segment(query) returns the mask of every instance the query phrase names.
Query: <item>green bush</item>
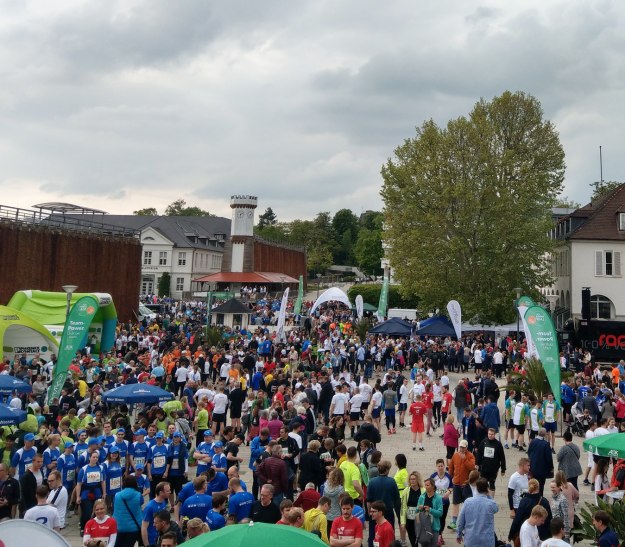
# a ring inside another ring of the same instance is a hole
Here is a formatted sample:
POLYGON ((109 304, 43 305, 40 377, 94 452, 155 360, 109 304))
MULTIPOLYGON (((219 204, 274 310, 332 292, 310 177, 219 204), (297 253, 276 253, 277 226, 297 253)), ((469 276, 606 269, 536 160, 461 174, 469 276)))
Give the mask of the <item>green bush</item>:
POLYGON ((597 537, 597 532, 592 522, 592 518, 595 512, 600 509, 606 511, 610 517, 611 522, 610 526, 615 532, 620 542, 621 547, 625 547, 625 504, 621 501, 613 503, 607 503, 599 499, 597 505, 586 503, 579 513, 581 522, 581 526, 571 531, 576 538, 576 543, 582 539, 589 540, 595 542, 597 537))
MULTIPOLYGON (((382 285, 380 284, 358 284, 352 286, 348 291, 348 296, 352 302, 358 294, 362 295, 364 302, 374 306, 378 306, 382 285)), ((401 308, 414 309, 418 307, 419 300, 418 296, 406 297, 402 295, 398 285, 389 285, 388 308, 401 308)))

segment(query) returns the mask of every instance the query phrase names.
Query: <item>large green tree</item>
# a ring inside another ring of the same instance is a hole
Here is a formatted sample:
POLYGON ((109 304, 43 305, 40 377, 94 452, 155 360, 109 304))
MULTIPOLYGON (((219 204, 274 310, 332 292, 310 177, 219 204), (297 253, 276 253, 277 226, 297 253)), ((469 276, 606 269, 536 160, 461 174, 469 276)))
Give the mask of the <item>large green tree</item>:
POLYGON ((444 308, 449 299, 455 298, 462 304, 464 317, 488 321, 505 321, 514 318, 512 306, 513 288, 533 289, 548 284, 551 279, 548 257, 553 245, 547 234, 551 226, 551 209, 562 189, 565 167, 563 150, 553 124, 544 119, 539 101, 523 92, 506 92, 490 101, 480 100, 468 116, 449 121, 446 127, 440 127, 430 120, 417 129, 417 134, 397 148, 394 156, 382 167, 383 187, 381 192, 385 205, 385 236, 391 263, 405 293, 420 295, 424 309, 444 308))
POLYGON ((359 228, 358 219, 350 209, 345 208, 336 212, 332 220, 332 227, 337 238, 337 244, 334 259, 336 264, 345 265, 350 265, 354 263, 354 245, 357 241, 359 228))
POLYGON ((359 232, 358 239, 354 247, 354 253, 358 266, 366 273, 372 275, 378 275, 381 271, 381 260, 383 256, 382 239, 381 241, 382 234, 381 230, 372 230, 365 228, 361 228, 359 232))
POLYGON ((277 224, 277 218, 274 212, 271 207, 268 207, 263 214, 259 215, 258 227, 261 228, 268 226, 273 226, 277 224))

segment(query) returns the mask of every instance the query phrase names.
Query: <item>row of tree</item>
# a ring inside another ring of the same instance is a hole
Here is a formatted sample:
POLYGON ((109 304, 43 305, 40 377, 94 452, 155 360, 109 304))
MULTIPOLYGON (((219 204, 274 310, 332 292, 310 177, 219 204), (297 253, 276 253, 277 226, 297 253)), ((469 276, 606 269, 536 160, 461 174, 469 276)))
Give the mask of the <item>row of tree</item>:
POLYGON ((289 222, 279 222, 273 210, 270 206, 260 215, 258 224, 255 228, 256 235, 270 240, 286 242, 305 247, 307 251, 308 269, 311 274, 322 273, 332 265, 356 265, 364 272, 370 275, 380 274, 380 261, 383 255, 382 244, 382 231, 383 213, 374 211, 366 211, 357 217, 349 208, 341 209, 332 216, 330 212, 319 212, 313 220, 296 220, 289 222))

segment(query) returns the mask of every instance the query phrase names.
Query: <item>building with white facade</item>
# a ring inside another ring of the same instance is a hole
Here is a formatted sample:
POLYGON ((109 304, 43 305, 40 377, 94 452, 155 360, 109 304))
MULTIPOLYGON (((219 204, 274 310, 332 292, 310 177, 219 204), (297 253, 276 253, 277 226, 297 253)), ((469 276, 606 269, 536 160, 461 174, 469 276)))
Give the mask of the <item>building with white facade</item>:
POLYGON ((589 287, 591 292, 590 310, 591 319, 625 321, 625 281, 623 277, 622 258, 625 252, 625 184, 618 187, 604 198, 590 203, 559 219, 551 233, 552 238, 559 243, 552 257, 552 272, 555 279, 554 284, 541 290, 544 296, 553 295, 557 296, 555 311, 556 322, 560 327, 569 318, 580 319, 582 312, 582 288, 589 287))
POLYGON ((141 261, 141 277, 140 294, 157 294, 160 277, 167 272, 170 276, 170 295, 174 298, 188 297, 191 293, 191 280, 197 277, 221 272, 225 245, 230 236, 231 220, 223 217, 183 216, 96 215, 90 215, 89 219, 106 221, 110 225, 127 227, 140 231, 142 248, 141 261))

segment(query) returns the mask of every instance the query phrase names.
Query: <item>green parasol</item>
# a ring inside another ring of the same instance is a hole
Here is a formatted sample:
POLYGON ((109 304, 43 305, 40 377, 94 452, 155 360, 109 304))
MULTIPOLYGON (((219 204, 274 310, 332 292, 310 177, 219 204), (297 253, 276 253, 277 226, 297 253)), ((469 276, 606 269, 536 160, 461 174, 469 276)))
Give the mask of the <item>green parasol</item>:
POLYGON ((205 533, 184 543, 186 547, 203 547, 213 545, 226 545, 230 547, 274 547, 287 546, 308 547, 322 547, 326 545, 318 536, 310 532, 290 526, 251 522, 243 524, 230 525, 213 532, 205 533))
POLYGON ((613 433, 611 434, 603 435, 584 441, 583 446, 587 451, 597 456, 617 458, 625 458, 625 434, 621 433, 613 433))

